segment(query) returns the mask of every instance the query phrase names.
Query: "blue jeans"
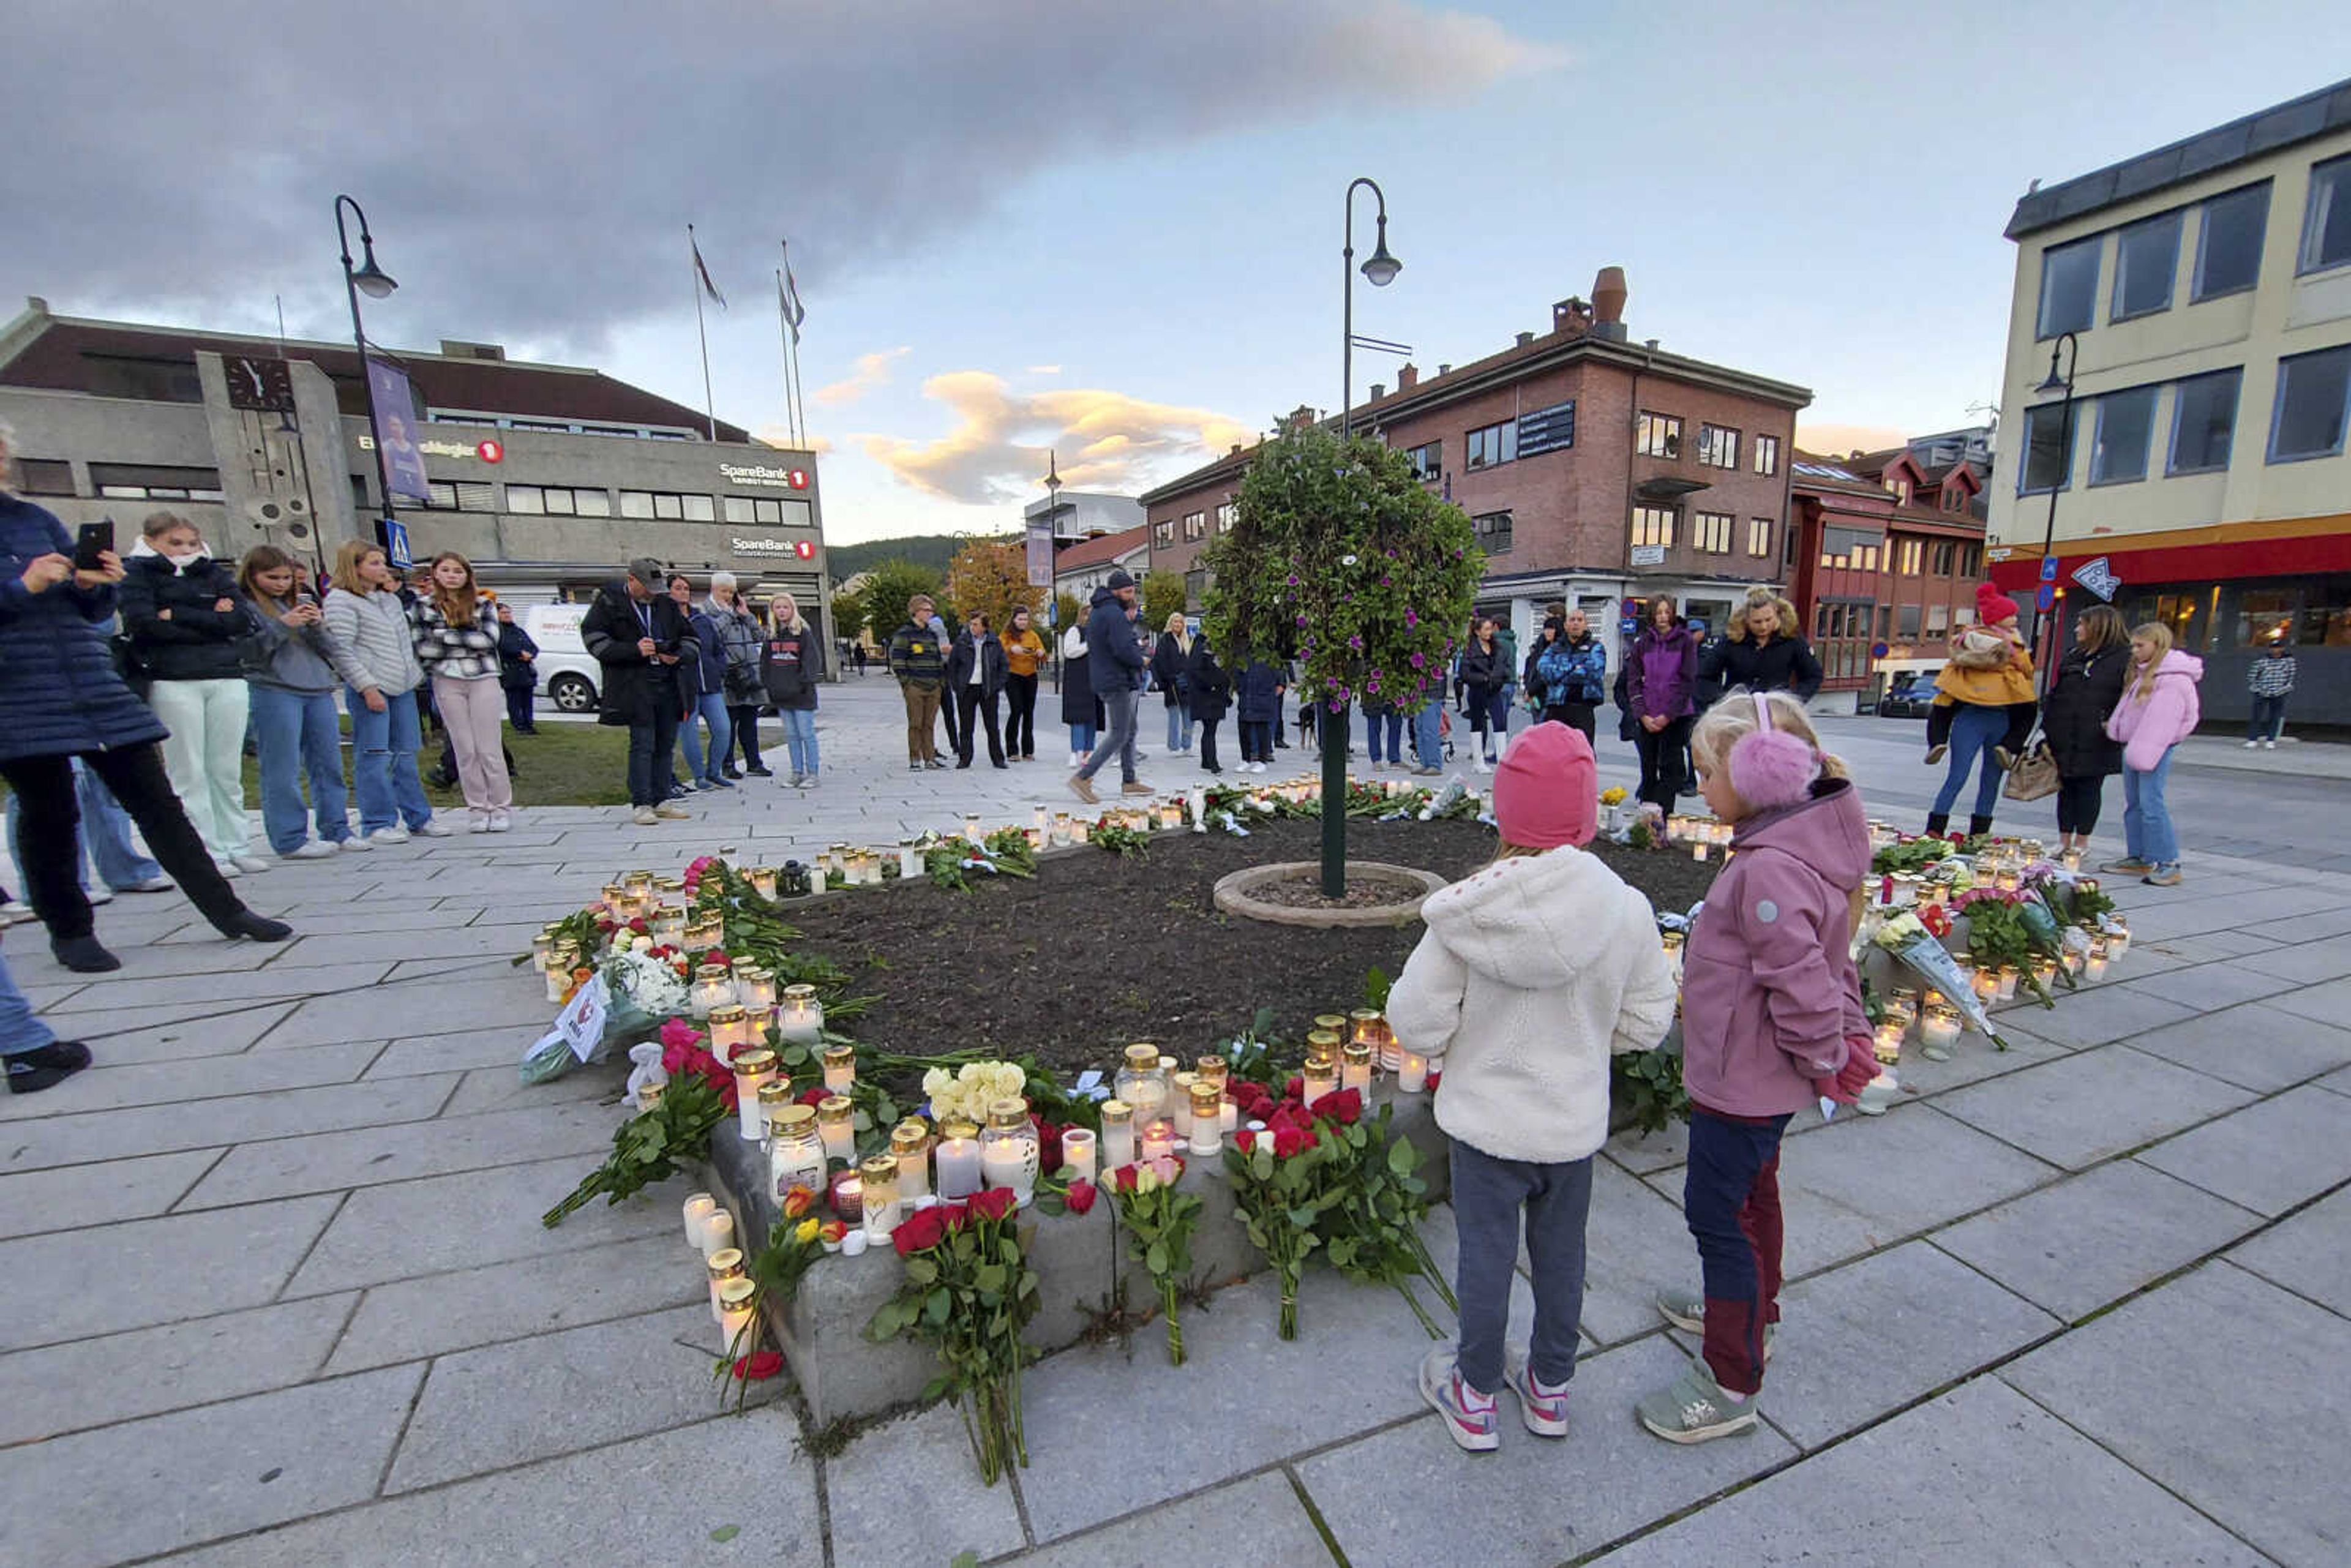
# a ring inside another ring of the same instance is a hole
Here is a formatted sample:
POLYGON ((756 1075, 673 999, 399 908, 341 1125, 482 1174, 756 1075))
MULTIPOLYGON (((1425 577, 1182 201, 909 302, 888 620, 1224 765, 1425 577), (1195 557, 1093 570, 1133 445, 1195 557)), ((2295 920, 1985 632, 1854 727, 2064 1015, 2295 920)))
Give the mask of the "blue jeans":
POLYGON ((56 1040, 53 1031, 35 1016, 28 1000, 20 991, 7 967, 5 957, 0 957, 0 1055, 16 1055, 41 1049, 56 1040))
POLYGON ((344 703, 351 722, 354 776, 361 835, 401 825, 420 830, 434 816, 417 771, 416 754, 421 743, 419 708, 413 693, 384 694, 385 712, 372 712, 358 691, 345 687, 344 703))
MULTIPOLYGON (((100 881, 118 893, 164 875, 159 863, 138 851, 132 840, 131 819, 97 775, 77 758, 71 762, 79 810, 81 840, 100 881)), ((28 881, 20 873, 23 862, 17 844, 19 801, 13 790, 5 806, 5 821, 11 854, 20 866, 19 887, 28 881)), ((78 873, 81 867, 81 857, 76 856, 78 873)), ((79 884, 88 888, 86 876, 79 884)))
POLYGON ((2179 860, 2179 844, 2165 797, 2168 768, 2177 747, 2168 749, 2153 769, 2144 771, 2125 768, 2124 779, 2126 847, 2129 858, 2160 865, 2168 865, 2179 860))
POLYGON ((1096 727, 1090 723, 1069 725, 1071 750, 1080 754, 1091 753, 1095 744, 1098 734, 1096 727))
POLYGON ((1502 749, 1508 732, 1511 694, 1509 687, 1497 688, 1480 700, 1473 689, 1471 698, 1473 724, 1480 736, 1485 755, 1490 759, 1498 756, 1502 749))
POLYGON ((1505 1340, 1520 1240, 1521 1208, 1535 1301, 1529 1366, 1543 1384, 1556 1388, 1573 1375, 1585 1278, 1585 1235, 1593 1183, 1593 1158, 1552 1164, 1502 1160, 1456 1139, 1451 1145, 1451 1176, 1458 1244, 1456 1294, 1459 1303, 1458 1371, 1470 1386, 1491 1396, 1502 1388, 1505 1340))
POLYGON ((684 745, 689 781, 713 781, 720 779, 723 762, 731 748, 732 727, 723 693, 705 693, 697 699, 694 715, 681 723, 679 736, 684 745), (711 739, 706 756, 702 744, 700 733, 693 719, 697 717, 708 727, 711 739))
POLYGON ((1993 815, 2003 775, 1991 748, 2005 735, 2010 718, 2005 707, 1961 704, 1952 724, 1946 777, 1933 801, 1934 814, 1949 816, 1969 774, 1980 761, 1980 770, 1972 810, 1975 817, 1989 819, 1993 815))
POLYGON ((305 694, 256 684, 249 690, 249 725, 257 747, 265 832, 272 849, 282 855, 301 848, 309 834, 301 784, 307 772, 319 837, 326 842, 340 842, 350 836, 336 706, 331 693, 305 694))
POLYGON ((1705 1306, 1704 1359, 1721 1387, 1750 1396, 1761 1387, 1765 1326, 1778 1319, 1782 1270, 1782 1214, 1777 1180, 1781 1141, 1790 1116, 1732 1120, 1694 1106, 1689 1120, 1684 1198, 1685 1218, 1699 1250, 1705 1306))
POLYGON ((1369 758, 1374 764, 1385 760, 1402 762, 1401 743, 1404 716, 1396 712, 1374 713, 1367 711, 1364 715, 1369 758))
POLYGON ((1443 763, 1441 723, 1443 706, 1441 697, 1433 695, 1413 717, 1413 742, 1418 764, 1423 767, 1441 769, 1443 763))
POLYGON ((786 707, 778 712, 788 747, 791 768, 794 773, 813 777, 819 773, 819 754, 814 709, 800 709, 786 707))
POLYGON ((2287 698, 2284 695, 2254 695, 2252 698, 2247 738, 2251 741, 2273 741, 2281 737, 2287 698))
POLYGON ((1175 705, 1167 707, 1167 746, 1171 752, 1187 749, 1192 742, 1193 721, 1187 708, 1180 697, 1175 705))
POLYGON ((1137 713, 1140 694, 1131 688, 1103 694, 1102 699, 1108 722, 1107 734, 1094 748, 1087 764, 1079 770, 1077 777, 1091 780, 1114 755, 1118 758, 1123 782, 1134 782, 1137 777, 1136 739, 1137 713))

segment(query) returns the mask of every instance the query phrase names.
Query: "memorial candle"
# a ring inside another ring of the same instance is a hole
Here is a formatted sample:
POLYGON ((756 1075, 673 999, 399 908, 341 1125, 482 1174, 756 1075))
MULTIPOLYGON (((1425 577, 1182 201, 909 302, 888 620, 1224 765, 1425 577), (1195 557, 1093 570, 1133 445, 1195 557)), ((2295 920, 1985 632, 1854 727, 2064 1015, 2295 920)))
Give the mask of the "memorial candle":
POLYGON ((941 1140, 935 1148, 935 1171, 938 1197, 949 1202, 964 1200, 980 1188, 982 1175, 978 1127, 967 1120, 949 1120, 941 1125, 941 1140))
POLYGON ((728 1247, 710 1255, 705 1261, 705 1272, 711 1306, 715 1319, 719 1312, 722 1288, 729 1281, 745 1280, 745 1255, 737 1249, 728 1247))
POLYGON ((771 1113, 768 1154, 769 1192, 778 1207, 794 1188, 801 1189, 812 1199, 822 1197, 827 1190, 827 1159, 814 1108, 803 1104, 789 1103, 771 1113))
POLYGON ((980 1150, 982 1178, 987 1188, 1011 1188, 1019 1203, 1025 1206, 1031 1198, 1040 1171, 1041 1150, 1038 1131, 1029 1118, 1026 1100, 1008 1096, 989 1103, 987 1127, 982 1134, 980 1150))
POLYGON ((1195 1157, 1209 1157, 1217 1155, 1222 1148, 1221 1092, 1213 1086, 1196 1082, 1190 1088, 1190 1129, 1188 1147, 1195 1157))
POLYGON ((641 1114, 657 1109, 665 1094, 666 1082, 648 1082, 641 1084, 636 1093, 635 1107, 641 1114))
POLYGON ((885 1241, 897 1224, 900 1211, 899 1166, 896 1158, 885 1154, 867 1158, 861 1166, 864 1228, 870 1241, 885 1241))
POLYGON ((696 1192, 688 1196, 681 1207, 685 1236, 689 1245, 706 1254, 709 1249, 703 1247, 703 1234, 709 1216, 717 1210, 716 1198, 708 1192, 696 1192))
POLYGON ((1146 1163, 1173 1156, 1175 1151, 1176 1138, 1173 1124, 1165 1117, 1147 1124, 1142 1130, 1140 1136, 1140 1161, 1146 1163))
POLYGON ((1426 1092, 1428 1068, 1427 1058, 1406 1049, 1403 1053, 1397 1077, 1397 1091, 1405 1093, 1420 1093, 1426 1092))
POLYGON ((779 994, 774 1022, 778 1040, 783 1043, 813 1046, 820 1042, 823 1027, 823 1010, 813 985, 802 983, 784 987, 779 994))
POLYGON ((1310 1112, 1321 1099, 1334 1092, 1338 1084, 1338 1066, 1333 1058, 1310 1050, 1301 1072, 1302 1102, 1310 1112))
POLYGON ((890 1143, 891 1155, 898 1164, 898 1190, 903 1202, 930 1196, 932 1189, 929 1170, 931 1141, 928 1128, 918 1116, 900 1123, 893 1131, 890 1143))
POLYGON ((758 1287, 747 1278, 737 1277, 727 1281, 719 1288, 716 1307, 722 1340, 729 1357, 738 1357, 748 1351, 756 1335, 754 1301, 758 1287))
POLYGON ((1134 1163, 1137 1152, 1133 1107, 1123 1100, 1113 1099, 1103 1103, 1101 1108, 1101 1155, 1103 1169, 1112 1170, 1134 1163))
POLYGON ((825 1156, 828 1161, 850 1162, 854 1159, 853 1104, 847 1096, 829 1095, 817 1106, 817 1124, 825 1156))
POLYGON ((1193 1112, 1192 1092, 1197 1082, 1196 1074, 1189 1071, 1179 1071, 1172 1074, 1166 1110, 1176 1135, 1180 1140, 1190 1135, 1193 1112))
POLYGON ((750 869, 747 874, 755 894, 761 897, 772 901, 777 898, 779 880, 777 867, 764 866, 750 869))
POLYGON ((1367 1108, 1372 1091, 1374 1047, 1368 1043, 1353 1043, 1344 1048, 1342 1058, 1341 1088, 1355 1091, 1367 1108))
POLYGON ((705 1020, 716 1009, 736 1003, 737 999, 731 970, 726 966, 719 964, 704 964, 696 968, 689 994, 689 1015, 698 1020, 705 1020))
POLYGON ((764 1027, 777 1004, 778 993, 773 973, 757 963, 738 962, 734 970, 737 999, 752 1017, 755 1024, 755 1039, 758 1030, 764 1027))
POLYGON ((739 1136, 745 1141, 757 1142, 766 1134, 758 1103, 759 1089, 776 1076, 776 1056, 764 1047, 738 1051, 731 1060, 737 1085, 739 1136))
POLYGON ((901 881, 911 881, 922 878, 925 873, 925 852, 917 841, 902 841, 898 848, 898 862, 901 881))
POLYGON ((827 1047, 822 1053, 823 1085, 831 1094, 848 1095, 856 1082, 855 1046, 844 1043, 827 1047))
POLYGON ((709 1051, 722 1065, 731 1065, 734 1051, 752 1044, 753 1029, 745 1009, 732 1003, 713 1009, 708 1020, 710 1027, 709 1051))
POLYGON ((1061 1140, 1063 1172, 1071 1181, 1093 1181, 1098 1168, 1096 1134, 1080 1126, 1063 1130, 1061 1140))
POLYGON ((706 1260, 733 1247, 735 1228, 732 1213, 723 1207, 719 1207, 705 1218, 701 1238, 702 1250, 706 1260))
POLYGON ((862 1176, 858 1169, 852 1166, 832 1174, 828 1190, 828 1200, 836 1217, 851 1228, 862 1228, 863 1215, 863 1194, 862 1176))
POLYGON ((1052 826, 1052 813, 1047 806, 1040 802, 1032 807, 1032 826, 1037 832, 1050 835, 1052 826))

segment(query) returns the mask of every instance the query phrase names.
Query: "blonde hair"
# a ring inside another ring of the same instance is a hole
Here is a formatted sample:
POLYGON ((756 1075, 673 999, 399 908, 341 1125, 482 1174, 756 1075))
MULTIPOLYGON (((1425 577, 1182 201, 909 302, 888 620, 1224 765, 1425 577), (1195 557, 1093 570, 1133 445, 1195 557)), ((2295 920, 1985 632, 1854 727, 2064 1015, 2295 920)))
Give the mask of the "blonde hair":
POLYGON ((1743 602, 1731 612, 1727 635, 1730 641, 1745 641, 1750 634, 1746 618, 1750 611, 1768 607, 1776 611, 1778 623, 1774 635, 1792 639, 1798 635, 1797 615, 1794 605, 1768 586, 1749 590, 1743 602))
POLYGON ((359 576, 359 566, 371 555, 385 556, 387 567, 390 559, 381 546, 363 540, 348 540, 340 548, 330 579, 332 585, 352 594, 362 596, 379 590, 379 585, 359 576))
POLYGON ((1758 703, 1768 706, 1771 728, 1806 742, 1820 756, 1822 778, 1831 779, 1850 779, 1850 770, 1841 759, 1824 751, 1802 704, 1787 693, 1775 692, 1761 694, 1737 693, 1723 698, 1698 719, 1690 735, 1689 745, 1693 759, 1708 774, 1720 770, 1736 742, 1761 728, 1758 703))
POLYGON ((2154 646, 2154 656, 2142 663, 2137 660, 2136 647, 2133 652, 2135 668, 2128 695, 2135 701, 2145 702, 2152 695, 2158 669, 2175 646, 2174 635, 2169 626, 2162 622, 2147 622, 2132 629, 2130 635, 2133 642, 2144 640, 2154 646))
POLYGON ((1549 852, 1547 850, 1513 843, 1505 839, 1498 842, 1495 852, 1488 865, 1498 864, 1509 860, 1537 856, 1549 852))
POLYGON ((786 591, 776 594, 769 602, 770 612, 778 624, 796 634, 805 633, 807 627, 799 609, 795 596, 786 591))
POLYGON ((201 534, 201 530, 186 517, 166 510, 151 513, 143 521, 141 527, 142 537, 149 541, 157 538, 177 528, 187 528, 201 534))

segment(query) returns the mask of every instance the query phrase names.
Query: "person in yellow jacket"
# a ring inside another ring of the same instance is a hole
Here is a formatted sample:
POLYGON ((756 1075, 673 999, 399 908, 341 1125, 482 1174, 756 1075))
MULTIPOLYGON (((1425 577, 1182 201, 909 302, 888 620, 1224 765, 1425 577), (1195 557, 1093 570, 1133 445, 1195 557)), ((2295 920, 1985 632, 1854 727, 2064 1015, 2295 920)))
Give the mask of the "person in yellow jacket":
POLYGON ((1941 761, 1955 744, 1959 748, 1927 822, 1929 833, 1942 833, 1967 774, 1981 756, 1982 764, 1970 830, 1974 834, 1988 832, 2001 779, 2029 736, 2035 709, 2032 662, 2018 631, 2019 605, 1988 582, 1977 586, 1977 622, 1952 637, 1952 655, 1935 679, 1938 695, 1929 711, 1928 764, 1941 761))

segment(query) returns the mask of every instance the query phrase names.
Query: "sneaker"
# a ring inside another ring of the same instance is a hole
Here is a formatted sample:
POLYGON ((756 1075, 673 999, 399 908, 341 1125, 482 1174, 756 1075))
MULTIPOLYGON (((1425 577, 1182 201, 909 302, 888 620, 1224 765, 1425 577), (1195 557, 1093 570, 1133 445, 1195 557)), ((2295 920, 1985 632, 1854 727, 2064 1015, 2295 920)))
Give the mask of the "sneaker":
POLYGON ((789 788, 799 788, 802 782, 802 774, 795 770, 789 777, 788 782, 789 788))
POLYGON ((1949 747, 1945 744, 1938 744, 1928 747, 1925 756, 1925 764, 1930 766, 1935 765, 1943 761, 1949 751, 1949 747))
POLYGON ((762 764, 748 767, 746 770, 749 776, 764 778, 773 777, 772 770, 762 764))
POLYGON ((925 760, 925 767, 930 770, 946 770, 948 765, 935 757, 925 760))
POLYGON ((796 782, 796 787, 802 789, 815 789, 820 781, 818 773, 811 771, 800 777, 796 782))
POLYGON ((2143 876, 2156 869, 2152 863, 2132 856, 2105 863, 2101 869, 2103 873, 2122 875, 2143 876))
POLYGON ((1481 773, 1490 770, 1492 764, 1489 759, 1481 757, 1473 762, 1473 770, 1481 773))
POLYGON ((110 904, 116 896, 112 889, 102 886, 85 889, 85 896, 88 903, 94 906, 110 904))
POLYGON ((1440 768, 1430 766, 1417 766, 1411 770, 1415 777, 1434 777, 1440 776, 1443 771, 1440 768))
POLYGON ((1094 789, 1092 781, 1081 774, 1073 774, 1069 781, 1071 791, 1081 800, 1089 804, 1098 803, 1099 798, 1094 789))
POLYGON ((479 834, 489 831, 489 813, 485 810, 475 810, 468 813, 465 831, 470 834, 479 834))
POLYGON ((657 820, 691 820, 693 814, 673 801, 664 801, 653 808, 653 813, 657 820))
POLYGON ((1146 796, 1155 793, 1154 788, 1145 782, 1139 779, 1131 779, 1122 785, 1122 794, 1146 796))
POLYGON ((2183 879, 2182 871, 2178 862, 2158 863, 2142 880, 2147 884, 2162 887, 2179 886, 2183 879))
POLYGON ((2272 739, 2262 742, 2264 749, 2276 749, 2278 743, 2275 739, 2272 739))
POLYGON ((78 1041, 53 1040, 48 1044, 0 1059, 5 1064, 8 1090, 13 1093, 32 1093, 45 1091, 89 1066, 92 1058, 88 1047, 78 1041))
POLYGON ((453 830, 437 819, 430 820, 412 831, 417 835, 429 838, 445 838, 453 835, 453 830))
POLYGON ((738 780, 745 777, 743 770, 738 767, 731 763, 723 769, 724 777, 730 780, 738 780))
POLYGON ((13 925, 35 918, 35 912, 28 903, 19 900, 11 900, 0 905, 0 925, 13 925))
POLYGON ((511 831, 512 821, 509 811, 502 809, 494 809, 490 813, 486 831, 493 833, 504 833, 511 831))
POLYGON ((632 820, 635 825, 643 826, 658 825, 659 820, 653 809, 649 806, 638 806, 632 810, 632 820))
POLYGON ((340 852, 371 852, 374 846, 366 837, 354 835, 335 841, 335 847, 340 852))
POLYGON ((243 874, 242 870, 233 860, 222 860, 214 862, 216 870, 225 879, 234 879, 243 874))
POLYGON ((172 891, 176 884, 169 876, 160 875, 115 890, 121 893, 144 894, 160 894, 172 891))
POLYGON ((1724 1393, 1703 1362, 1693 1362, 1673 1383, 1648 1395, 1636 1404, 1636 1413, 1643 1426, 1657 1437, 1679 1444, 1695 1444, 1723 1437, 1753 1432, 1760 1419, 1754 1396, 1734 1401, 1724 1393))
POLYGON ((674 781, 669 790, 667 798, 672 800, 683 800, 692 791, 685 783, 674 781))
POLYGON ((340 852, 335 845, 323 840, 312 839, 306 841, 295 851, 282 852, 281 858, 287 860, 310 860, 334 858, 340 852))
POLYGON ((920 772, 925 770, 925 765, 920 759, 911 760, 908 766, 910 771, 920 772))
POLYGON ((365 835, 366 841, 371 844, 384 846, 403 844, 409 842, 412 835, 404 827, 395 825, 375 831, 365 835))
MULTIPOLYGON (((1657 1311, 1671 1324, 1692 1333, 1702 1334, 1704 1331, 1704 1298, 1699 1291, 1663 1288, 1656 1292, 1654 1301, 1657 1311)), ((1764 1361, 1768 1364, 1772 1356, 1779 1327, 1778 1323, 1766 1323, 1764 1334, 1764 1361)))
POLYGON ((249 873, 262 873, 271 869, 270 862, 252 854, 238 854, 229 858, 240 871, 249 873))
POLYGON ((2246 749, 2253 749, 2257 747, 2260 743, 2254 740, 2250 739, 2242 744, 2242 747, 2246 749))
POLYGON ((1499 1448, 1497 1404, 1490 1396, 1480 1395, 1460 1379, 1454 1348, 1441 1344, 1428 1352, 1420 1367, 1418 1382, 1422 1397, 1442 1416, 1448 1437, 1466 1452, 1488 1452, 1499 1448))
POLYGON ((1523 1423, 1530 1432, 1541 1437, 1562 1437, 1568 1435, 1567 1403, 1568 1385, 1563 1383, 1554 1387, 1535 1378, 1526 1364, 1526 1350, 1513 1345, 1506 1353, 1505 1381, 1518 1397, 1523 1423))

